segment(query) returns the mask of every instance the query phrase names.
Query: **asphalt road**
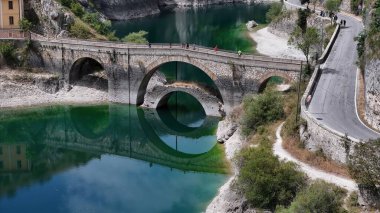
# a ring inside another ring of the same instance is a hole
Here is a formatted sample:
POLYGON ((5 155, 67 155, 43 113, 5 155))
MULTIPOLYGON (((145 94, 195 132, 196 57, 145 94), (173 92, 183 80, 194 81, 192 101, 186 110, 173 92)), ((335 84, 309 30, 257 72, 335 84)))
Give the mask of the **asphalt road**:
POLYGON ((319 120, 327 126, 335 130, 357 139, 364 140, 380 138, 380 134, 370 129, 359 120, 356 110, 355 95, 357 68, 356 63, 357 60, 356 43, 353 39, 362 31, 363 27, 361 22, 352 17, 339 14, 337 18, 347 20, 346 27, 342 27, 337 40, 325 64, 321 66, 323 70, 322 75, 319 81, 313 98, 308 110, 310 114, 319 120))

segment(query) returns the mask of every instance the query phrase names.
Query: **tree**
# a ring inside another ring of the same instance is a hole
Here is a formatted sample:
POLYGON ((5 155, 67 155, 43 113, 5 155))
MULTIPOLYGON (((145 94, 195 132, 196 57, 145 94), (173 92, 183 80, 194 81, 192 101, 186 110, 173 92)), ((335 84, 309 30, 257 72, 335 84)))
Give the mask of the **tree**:
POLYGON ((341 4, 340 0, 326 0, 325 5, 325 7, 329 12, 334 13, 338 12, 339 10, 340 2, 341 4))
POLYGON ((72 4, 71 2, 70 8, 73 13, 80 18, 82 18, 85 13, 85 12, 82 6, 77 2, 73 2, 72 4))
POLYGON ((305 9, 300 9, 302 8, 298 9, 298 14, 297 25, 302 29, 302 33, 305 33, 307 28, 307 19, 310 14, 310 11, 305 9))
POLYGON ((148 42, 147 38, 146 40, 146 35, 148 35, 148 32, 144 31, 140 31, 138 32, 133 32, 129 34, 122 39, 122 41, 127 42, 141 44, 147 44, 148 42))
POLYGON ((281 96, 275 91, 266 89, 263 94, 258 96, 245 98, 243 103, 244 113, 242 117, 242 130, 244 135, 249 135, 253 131, 254 131, 260 126, 272 121, 282 118, 284 114, 281 96))
POLYGON ((32 24, 28 19, 24 18, 19 21, 19 25, 22 31, 26 32, 30 31, 31 27, 32 29, 32 24))
POLYGON ((270 4, 270 8, 266 14, 266 21, 269 23, 276 19, 282 12, 283 5, 282 4, 282 3, 277 2, 270 4))
POLYGON ((264 208, 273 209, 278 205, 289 205, 298 192, 306 185, 306 179, 305 175, 297 170, 297 166, 292 163, 280 161, 277 157, 273 155, 270 145, 264 145, 271 143, 267 137, 263 137, 260 146, 256 148, 251 148, 245 149, 237 156, 238 163, 241 167, 237 182, 237 188, 242 191, 250 204, 258 208, 264 208))
POLYGON ((295 199, 287 209, 283 208, 278 208, 276 212, 283 213, 301 213, 308 212, 312 213, 312 212, 335 213, 344 212, 344 209, 342 208, 343 200, 345 194, 344 190, 332 184, 327 183, 323 181, 316 181, 310 185, 310 186, 298 193, 295 199))
POLYGON ((292 32, 290 37, 288 43, 294 45, 295 47, 303 52, 306 58, 308 71, 310 66, 309 62, 309 58, 310 54, 312 51, 317 49, 321 41, 321 39, 317 29, 313 27, 310 27, 306 29, 305 33, 303 33, 301 28, 300 27, 296 27, 294 31, 292 32))

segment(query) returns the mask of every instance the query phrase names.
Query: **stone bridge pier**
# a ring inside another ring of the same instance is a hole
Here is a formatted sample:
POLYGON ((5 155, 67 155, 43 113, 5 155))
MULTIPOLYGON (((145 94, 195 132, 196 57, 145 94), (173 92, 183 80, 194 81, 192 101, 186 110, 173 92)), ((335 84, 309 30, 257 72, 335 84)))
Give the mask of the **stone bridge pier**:
MULTIPOLYGON (((193 65, 203 71, 215 84, 219 92, 213 100, 208 96, 207 101, 198 99, 202 96, 196 94, 199 88, 191 89, 178 87, 165 87, 168 91, 160 94, 168 94, 169 92, 180 91, 186 92, 196 97, 205 108, 219 108, 214 104, 220 101, 225 112, 230 112, 232 108, 240 104, 245 94, 256 93, 262 88, 271 77, 278 76, 289 82, 296 81, 301 65, 301 61, 271 58, 267 57, 247 55, 239 56, 234 53, 219 51, 218 52, 202 47, 187 49, 174 45, 153 45, 149 48, 148 46, 106 42, 101 42, 70 40, 55 40, 51 41, 37 40, 33 41, 41 54, 34 58, 33 64, 60 75, 62 84, 68 88, 77 80, 84 76, 100 70, 104 70, 108 83, 109 101, 130 104, 143 105, 146 94, 148 84, 151 78, 163 64, 171 62, 181 62, 193 65)), ((154 100, 153 108, 159 105, 160 100, 154 100)), ((165 98, 165 95, 157 96, 157 98, 165 98)))

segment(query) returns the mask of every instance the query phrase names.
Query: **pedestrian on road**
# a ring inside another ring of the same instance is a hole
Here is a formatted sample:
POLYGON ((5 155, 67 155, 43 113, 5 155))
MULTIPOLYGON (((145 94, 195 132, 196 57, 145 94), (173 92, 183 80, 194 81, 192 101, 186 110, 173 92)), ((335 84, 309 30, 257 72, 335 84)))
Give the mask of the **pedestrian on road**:
POLYGON ((189 43, 186 44, 186 49, 189 49, 189 43))
POLYGON ((151 43, 148 43, 149 48, 151 48, 151 43))
POLYGON ((242 51, 240 49, 238 52, 238 53, 239 58, 242 54, 242 51))
POLYGON ((346 26, 346 20, 343 21, 344 26, 346 26))

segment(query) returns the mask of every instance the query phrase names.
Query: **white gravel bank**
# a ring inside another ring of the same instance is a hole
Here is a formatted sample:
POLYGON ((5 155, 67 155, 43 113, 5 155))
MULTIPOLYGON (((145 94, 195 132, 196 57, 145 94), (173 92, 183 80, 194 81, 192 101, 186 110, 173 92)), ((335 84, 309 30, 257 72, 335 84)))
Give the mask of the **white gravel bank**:
POLYGON ((259 30, 255 32, 250 32, 249 34, 252 39, 257 43, 257 47, 256 48, 259 53, 265 55, 273 57, 281 58, 296 59, 300 59, 304 60, 306 58, 305 57, 301 51, 296 49, 295 47, 288 45, 288 38, 279 37, 279 36, 273 34, 268 31, 268 27, 259 30))

